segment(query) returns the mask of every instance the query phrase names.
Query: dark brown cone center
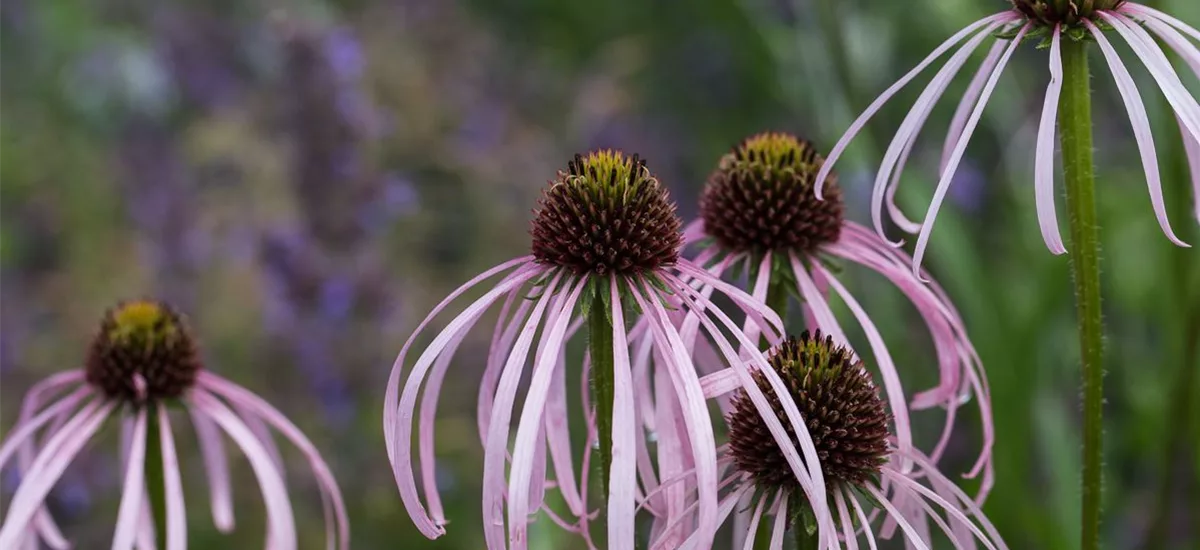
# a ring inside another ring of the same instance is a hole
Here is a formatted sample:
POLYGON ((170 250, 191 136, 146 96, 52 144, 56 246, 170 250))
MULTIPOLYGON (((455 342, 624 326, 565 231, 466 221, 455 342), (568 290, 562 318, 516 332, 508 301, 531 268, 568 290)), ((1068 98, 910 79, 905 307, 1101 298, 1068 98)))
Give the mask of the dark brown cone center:
POLYGON ((85 367, 87 381, 108 397, 136 403, 177 398, 193 385, 202 366, 196 345, 180 315, 165 303, 151 301, 133 301, 120 304, 106 312, 98 332, 89 348, 85 367))
POLYGON ((577 155, 544 191, 531 226, 532 253, 539 263, 568 269, 577 274, 589 273, 602 276, 610 274, 638 274, 656 270, 676 263, 682 242, 680 221, 667 191, 646 167, 644 160, 636 156, 628 157, 618 151, 592 152, 586 156, 577 155))
MULTIPOLYGON (((768 353, 768 363, 788 388, 787 399, 793 400, 804 419, 820 460, 822 470, 831 487, 836 487, 838 483, 860 486, 879 473, 888 453, 889 416, 870 375, 846 348, 834 344, 830 337, 822 337, 819 331, 812 338, 807 331, 798 338, 789 338, 768 353)), ((732 412, 728 415, 730 451, 738 468, 752 476, 759 488, 801 490, 791 468, 763 418, 743 390, 732 400, 732 412)), ((780 397, 775 394, 764 374, 755 371, 754 378, 795 445, 799 448, 799 439, 787 417, 780 397)))
POLYGON ((835 174, 830 174, 823 187, 823 201, 815 197, 815 178, 824 161, 811 144, 788 134, 766 133, 748 138, 721 159, 717 168, 709 177, 700 199, 700 210, 706 233, 725 249, 739 252, 764 253, 769 251, 815 253, 821 245, 838 241, 843 221, 843 199, 835 174))

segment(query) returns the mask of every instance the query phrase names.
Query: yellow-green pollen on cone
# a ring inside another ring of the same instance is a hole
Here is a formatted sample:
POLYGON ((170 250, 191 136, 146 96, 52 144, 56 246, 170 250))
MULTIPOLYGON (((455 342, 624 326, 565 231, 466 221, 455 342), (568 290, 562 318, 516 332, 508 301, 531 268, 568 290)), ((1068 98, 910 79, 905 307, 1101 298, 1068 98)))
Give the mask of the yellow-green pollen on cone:
POLYGON ((193 385, 202 366, 197 347, 187 328, 181 315, 166 303, 152 300, 136 300, 121 303, 107 311, 88 350, 85 368, 87 381, 108 397, 136 403, 147 401, 177 398, 193 385))
POLYGON ((1097 12, 1116 10, 1126 3, 1126 0, 1010 0, 1014 8, 1025 16, 1029 22, 1045 27, 1052 27, 1058 24, 1068 27, 1078 25, 1086 19, 1097 23, 1099 18, 1097 12))

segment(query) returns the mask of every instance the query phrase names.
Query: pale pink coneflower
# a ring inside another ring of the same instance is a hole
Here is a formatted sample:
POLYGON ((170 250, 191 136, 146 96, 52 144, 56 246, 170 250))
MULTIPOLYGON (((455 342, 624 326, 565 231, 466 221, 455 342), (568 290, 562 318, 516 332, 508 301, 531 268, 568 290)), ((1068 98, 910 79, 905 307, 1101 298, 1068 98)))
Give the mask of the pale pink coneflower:
MULTIPOLYGON (((769 533, 769 549, 782 549, 788 536, 819 539, 818 550, 877 548, 879 539, 891 539, 898 530, 907 548, 927 550, 935 546, 930 521, 956 549, 975 549, 977 541, 990 550, 1005 550, 1004 541, 976 503, 938 470, 930 459, 918 450, 901 451, 890 433, 888 409, 866 369, 851 351, 818 332, 812 335, 806 331, 798 338, 787 338, 768 352, 769 369, 753 373, 761 390, 769 395, 771 413, 763 415, 743 389, 727 389, 732 398, 725 418, 729 428, 728 441, 719 448, 722 468, 720 522, 735 518, 733 548, 753 548, 761 530, 769 533), (833 522, 819 522, 813 514, 814 498, 790 473, 785 455, 767 429, 767 424, 784 420, 788 406, 801 410, 821 461, 827 490, 817 496, 816 506, 834 509, 833 522), (786 392, 776 394, 764 375, 773 372, 785 382, 786 392)), ((672 486, 686 485, 674 477, 648 496, 645 504, 657 499, 672 486)), ((660 544, 651 544, 650 550, 671 548, 660 544)), ((726 395, 719 389, 713 396, 726 395)))
POLYGON ((272 427, 297 446, 311 466, 321 495, 327 528, 326 548, 346 550, 349 546, 349 525, 344 502, 330 469, 310 442, 293 423, 255 394, 204 369, 194 340, 181 315, 164 303, 142 300, 123 303, 107 312, 89 350, 84 368, 53 375, 34 386, 25 397, 18 421, 0 447, 0 469, 15 456, 22 476, 0 528, 0 548, 39 548, 39 541, 57 550, 72 547, 44 506, 45 499, 66 468, 111 418, 122 418, 124 482, 112 543, 113 550, 164 548, 168 550, 184 550, 187 546, 185 499, 169 408, 175 402, 187 408, 196 431, 209 484, 212 517, 219 532, 231 532, 235 524, 228 467, 221 432, 225 433, 246 456, 258 480, 267 512, 267 550, 291 550, 297 547, 296 528, 281 462, 269 431, 272 427), (147 463, 160 453, 164 525, 155 525, 148 500, 147 463), (148 448, 147 441, 159 441, 157 448, 148 448))
MULTIPOLYGON (((911 259, 903 252, 890 246, 863 226, 844 220, 842 194, 834 176, 830 175, 823 201, 813 197, 814 176, 826 163, 810 143, 785 133, 765 133, 749 137, 724 156, 709 178, 700 201, 701 217, 684 232, 688 240, 703 247, 694 260, 718 277, 739 270, 747 275, 752 295, 783 313, 792 296, 802 303, 808 329, 827 333, 839 344, 853 350, 830 305, 832 293, 845 304, 867 338, 883 383, 895 426, 896 447, 905 455, 914 452, 909 411, 940 407, 946 410, 944 429, 929 458, 940 460, 950 440, 959 407, 972 397, 976 400, 981 420, 982 450, 966 477, 983 476, 978 499, 981 504, 993 483, 992 451, 994 435, 990 394, 983 366, 952 303, 936 283, 926 284, 910 271, 911 259), (884 277, 906 296, 922 317, 934 343, 940 380, 938 386, 906 397, 901 374, 877 326, 867 312, 841 281, 843 264, 867 269, 884 277)), ((732 372, 716 372, 705 383, 718 384, 720 379, 732 382, 732 372)), ((758 333, 751 323, 744 330, 754 338, 758 333)))
POLYGON ((851 141, 888 100, 942 55, 966 39, 965 43, 937 73, 908 113, 886 152, 876 177, 872 198, 872 213, 875 231, 884 238, 882 211, 885 200, 892 220, 905 231, 918 234, 913 267, 917 273, 926 250, 932 226, 983 111, 1007 63, 1023 39, 1043 35, 1043 44, 1048 46, 1050 78, 1037 137, 1034 176, 1035 198, 1041 234, 1048 248, 1055 254, 1065 253, 1055 211, 1053 181, 1056 122, 1063 83, 1061 48, 1062 40, 1093 40, 1099 45, 1116 82, 1132 126, 1143 165, 1152 205, 1162 232, 1176 245, 1187 247, 1171 230, 1163 199, 1158 162, 1148 116, 1133 79, 1108 40, 1105 30, 1115 30, 1148 68, 1158 88, 1165 94, 1179 125, 1191 171, 1196 203, 1195 214, 1200 220, 1200 104, 1186 88, 1151 34, 1156 35, 1200 77, 1200 49, 1191 41, 1200 41, 1198 30, 1159 10, 1124 0, 1055 1, 1049 0, 1011 0, 1012 8, 971 23, 938 47, 930 56, 879 96, 838 141, 817 180, 816 195, 821 198, 826 175, 851 141), (940 164, 940 179, 922 224, 914 223, 903 214, 893 201, 896 187, 917 136, 939 98, 973 52, 988 39, 996 40, 961 100, 948 131, 940 164))
MULTIPOLYGON (((691 470, 697 491, 694 510, 687 520, 691 537, 672 547, 709 548, 718 524, 717 454, 712 421, 692 356, 694 337, 677 323, 682 315, 711 322, 713 315, 725 315, 705 296, 681 298, 697 283, 717 288, 767 333, 782 334, 782 321, 759 301, 679 256, 681 223, 666 190, 639 159, 608 150, 576 157, 545 189, 531 224, 532 254, 505 262, 469 281, 436 306, 406 342, 394 364, 385 395, 384 430, 387 450, 405 508, 420 532, 431 539, 444 535, 446 521, 436 481, 434 417, 441 387, 458 344, 489 307, 503 301, 480 386, 478 423, 485 454, 483 474, 483 528, 488 548, 527 548, 529 523, 540 510, 553 514, 543 501, 546 489, 557 488, 574 520, 554 518, 559 523, 584 534, 590 513, 577 478, 566 419, 568 403, 564 380, 566 344, 586 320, 590 342, 611 341, 612 393, 611 444, 599 443, 598 452, 612 451, 605 501, 608 548, 631 549, 635 544, 636 500, 656 487, 646 439, 658 439, 659 462, 673 470, 691 470), (405 365, 410 349, 430 321, 463 293, 495 276, 500 280, 447 324, 411 365, 405 365), (666 439, 644 432, 639 424, 657 412, 644 407, 655 400, 648 383, 652 354, 662 402, 678 406, 671 426, 679 432, 666 439), (509 438, 518 388, 532 358, 532 371, 510 451, 509 438), (415 477, 412 420, 417 420, 422 500, 415 477)), ((774 430, 808 490, 824 492, 823 478, 810 441, 798 451, 780 424, 774 430)), ((749 392, 766 406, 766 400, 741 360, 730 365, 749 392)), ((717 344, 731 348, 750 343, 742 333, 717 337, 717 344)), ((804 433, 803 421, 794 409, 788 423, 804 433)), ((829 522, 830 510, 819 507, 814 514, 829 522)))

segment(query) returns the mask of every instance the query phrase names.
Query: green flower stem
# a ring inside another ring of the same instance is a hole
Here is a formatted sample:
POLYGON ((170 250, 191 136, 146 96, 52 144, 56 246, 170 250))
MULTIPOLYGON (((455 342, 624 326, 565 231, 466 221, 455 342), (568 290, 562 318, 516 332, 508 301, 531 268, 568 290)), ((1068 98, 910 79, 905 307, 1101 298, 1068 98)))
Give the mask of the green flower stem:
POLYGON ((1103 410, 1103 327, 1099 265, 1099 242, 1096 216, 1090 91, 1090 80, 1086 41, 1064 40, 1062 47, 1063 75, 1063 90, 1060 102, 1059 123, 1071 238, 1070 259, 1075 289, 1082 365, 1083 425, 1082 474, 1081 483, 1082 505, 1081 541, 1083 550, 1098 549, 1102 501, 1103 410))
POLYGON ((146 451, 144 467, 144 480, 149 498, 149 503, 160 547, 165 543, 166 515, 164 471, 158 414, 158 408, 161 404, 151 403, 146 405, 147 409, 146 451))
POLYGON ((607 281, 602 282, 597 281, 598 291, 595 295, 588 316, 589 346, 591 362, 592 384, 592 392, 595 405, 599 448, 597 449, 601 493, 606 499, 608 495, 609 473, 611 468, 612 428, 614 385, 613 327, 608 309, 610 305, 601 298, 601 293, 609 292, 607 281))

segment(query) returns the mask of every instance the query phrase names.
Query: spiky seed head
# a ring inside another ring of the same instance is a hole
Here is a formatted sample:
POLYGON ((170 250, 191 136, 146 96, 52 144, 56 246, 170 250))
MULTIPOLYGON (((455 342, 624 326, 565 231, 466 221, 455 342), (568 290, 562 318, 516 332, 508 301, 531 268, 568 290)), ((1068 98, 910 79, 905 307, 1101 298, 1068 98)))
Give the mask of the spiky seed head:
POLYGON ((1020 12, 1031 22, 1039 26, 1052 27, 1061 23, 1064 27, 1078 25, 1084 20, 1097 20, 1097 12, 1114 10, 1120 8, 1127 0, 1010 0, 1016 10, 1020 12))
POLYGON ((85 367, 87 381, 108 397, 138 403, 149 401, 177 398, 193 385, 202 366, 197 347, 181 315, 166 303, 150 300, 135 300, 121 303, 107 311, 89 348, 85 367), (146 385, 139 391, 135 376, 139 374, 146 385))
POLYGON ((843 221, 843 199, 835 174, 829 174, 823 189, 823 200, 817 200, 814 191, 815 177, 825 161, 810 143, 787 133, 763 133, 746 139, 721 158, 717 168, 710 176, 701 196, 700 209, 706 233, 715 239, 720 246, 733 251, 755 253, 793 251, 813 254, 821 245, 837 241, 843 221))
POLYGON ((645 161, 636 155, 629 157, 618 151, 604 150, 576 156, 544 190, 531 226, 532 252, 538 262, 568 269, 577 274, 588 273, 598 275, 643 273, 675 264, 682 241, 676 208, 667 191, 646 167, 645 161))
MULTIPOLYGON (((832 481, 831 489, 840 483, 859 486, 879 473, 888 453, 889 414, 869 374, 845 347, 835 345, 831 337, 822 337, 819 330, 812 336, 806 331, 798 338, 789 338, 768 352, 768 363, 780 377, 804 419, 815 446, 826 479, 832 481)), ((759 487, 767 490, 784 489, 799 491, 800 487, 780 448, 747 394, 743 391, 732 399, 732 412, 728 415, 730 451, 738 468, 752 476, 759 487)), ((794 443, 799 447, 798 439, 787 417, 781 402, 762 372, 752 375, 794 443)))

